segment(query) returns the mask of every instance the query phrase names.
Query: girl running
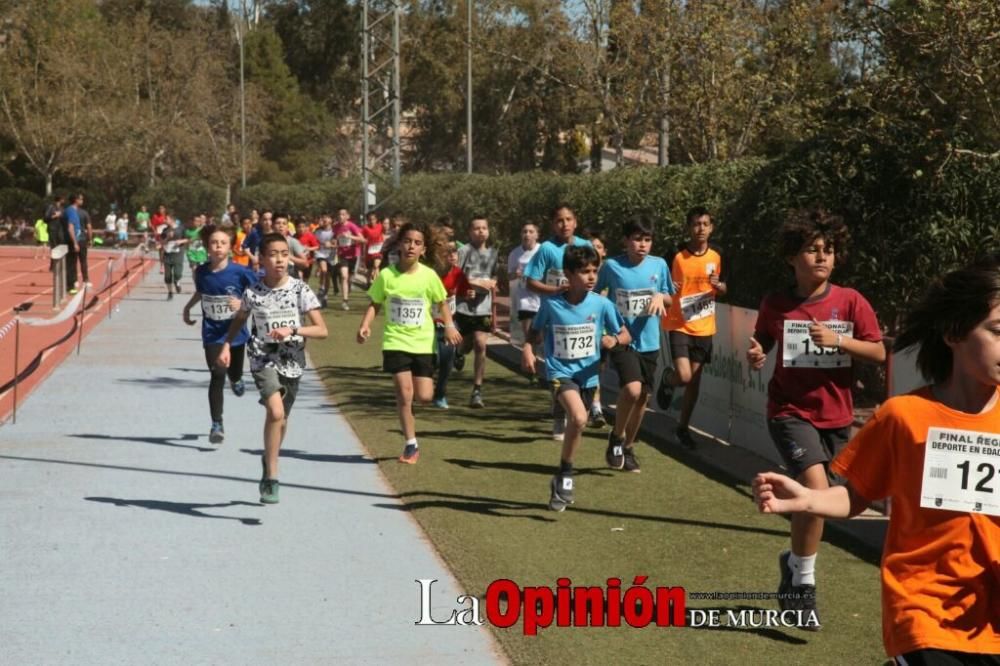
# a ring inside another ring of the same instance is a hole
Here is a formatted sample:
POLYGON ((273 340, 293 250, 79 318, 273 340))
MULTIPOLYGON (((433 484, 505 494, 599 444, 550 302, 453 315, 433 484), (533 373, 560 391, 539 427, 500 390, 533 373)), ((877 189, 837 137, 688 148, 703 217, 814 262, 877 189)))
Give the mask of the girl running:
POLYGON ((223 392, 226 375, 230 379, 232 391, 238 397, 245 393, 245 386, 242 379, 246 344, 249 334, 245 327, 241 328, 232 341, 228 369, 219 365, 217 361, 235 312, 239 310, 243 292, 257 282, 257 276, 248 268, 232 261, 229 257, 234 241, 234 228, 230 225, 219 227, 209 225, 201 229, 201 241, 207 250, 208 262, 197 267, 194 273, 195 292, 183 310, 183 321, 192 326, 196 323, 191 317, 191 308, 200 301, 202 308, 202 336, 206 363, 211 374, 208 394, 211 419, 209 443, 220 444, 224 441, 223 410, 223 392))
POLYGON ((761 512, 844 519, 859 514, 872 501, 890 496, 892 509, 881 562, 883 642, 887 653, 898 665, 1000 664, 1000 471, 1000 255, 994 255, 936 281, 906 319, 893 348, 898 352, 916 347, 918 368, 931 385, 888 399, 832 463, 832 470, 847 479, 847 485, 813 489, 777 473, 758 474, 753 483, 754 497, 761 512))
POLYGON ((459 265, 459 250, 455 241, 447 241, 447 263, 436 268, 445 288, 447 296, 446 306, 440 306, 436 306, 437 315, 435 319, 437 338, 437 373, 433 401, 434 406, 443 409, 449 409, 446 395, 447 391, 447 383, 453 368, 456 348, 447 342, 446 337, 447 329, 439 311, 441 307, 446 307, 454 318, 458 295, 466 296, 473 288, 459 265))
MULTIPOLYGON (((436 272, 419 262, 427 253, 427 243, 433 240, 427 227, 418 223, 409 223, 400 228, 397 245, 400 261, 383 269, 368 292, 371 300, 357 333, 357 342, 362 345, 371 336, 371 323, 383 304, 389 304, 383 335, 383 370, 393 375, 399 419, 405 442, 403 453, 398 461, 414 465, 420 456, 412 408, 414 396, 423 403, 431 401, 433 394, 433 383, 435 326, 430 316, 431 305, 447 303, 446 291, 436 272)), ((440 308, 445 342, 455 347, 463 340, 453 322, 449 307, 440 308)), ((435 241, 432 254, 443 249, 435 241)))

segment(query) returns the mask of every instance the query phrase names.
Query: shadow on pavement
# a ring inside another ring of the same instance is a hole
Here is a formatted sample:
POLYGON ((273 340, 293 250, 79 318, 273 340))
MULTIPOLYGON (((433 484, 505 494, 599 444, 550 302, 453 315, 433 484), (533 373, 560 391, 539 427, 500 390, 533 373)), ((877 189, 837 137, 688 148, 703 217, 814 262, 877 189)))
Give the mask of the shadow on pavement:
MULTIPOLYGON (((336 454, 316 454, 294 449, 281 449, 279 453, 279 457, 284 458, 290 458, 315 462, 352 463, 375 464, 376 460, 372 459, 360 454, 352 454, 348 455, 336 454)), ((240 449, 240 451, 257 457, 263 455, 263 449, 240 449)))
POLYGON ((190 433, 172 437, 152 437, 118 436, 87 433, 82 434, 71 434, 70 437, 111 441, 125 441, 143 443, 180 448, 192 449, 202 452, 216 451, 218 447, 207 447, 176 443, 178 441, 196 441, 205 435, 192 434, 190 433))
POLYGON ((173 502, 158 500, 128 499, 105 497, 84 497, 88 501, 110 504, 121 507, 136 507, 202 518, 236 520, 245 525, 260 525, 261 521, 256 518, 243 518, 215 515, 203 513, 199 509, 222 508, 233 506, 263 506, 262 504, 239 501, 232 501, 225 503, 208 504, 173 502))

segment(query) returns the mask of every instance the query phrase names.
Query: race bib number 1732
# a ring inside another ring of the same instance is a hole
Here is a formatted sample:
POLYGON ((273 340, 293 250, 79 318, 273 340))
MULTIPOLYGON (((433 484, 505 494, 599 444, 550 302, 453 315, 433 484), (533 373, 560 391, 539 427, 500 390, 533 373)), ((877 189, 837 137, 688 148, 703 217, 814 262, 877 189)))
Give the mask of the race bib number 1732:
POLYGON ((575 325, 553 325, 554 355, 558 358, 565 360, 573 360, 587 358, 595 356, 597 347, 596 332, 596 325, 592 323, 575 325))

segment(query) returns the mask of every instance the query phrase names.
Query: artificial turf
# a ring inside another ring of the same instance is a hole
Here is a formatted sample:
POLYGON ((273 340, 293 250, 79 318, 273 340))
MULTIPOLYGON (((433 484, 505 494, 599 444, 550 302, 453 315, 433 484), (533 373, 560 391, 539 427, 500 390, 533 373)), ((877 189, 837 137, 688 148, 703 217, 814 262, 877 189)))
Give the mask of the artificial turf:
MULTIPOLYGON (((326 310, 329 340, 310 345, 310 355, 333 398, 387 478, 467 593, 483 598, 490 582, 507 577, 522 586, 541 585, 555 588, 558 577, 569 577, 574 585, 602 585, 611 577, 621 578, 624 592, 636 576, 647 576, 646 586, 682 586, 688 591, 688 608, 777 608, 774 600, 711 601, 690 599, 691 592, 775 592, 778 578, 777 555, 789 543, 786 519, 757 514, 747 486, 716 473, 711 477, 668 448, 638 443, 641 474, 612 471, 603 464, 607 430, 588 430, 576 461, 576 503, 561 514, 548 511, 549 481, 558 463, 560 444, 550 440, 549 395, 495 362, 489 361, 483 395, 487 408, 477 411, 466 406, 471 388, 472 358, 462 373, 453 374, 449 389, 450 411, 421 406, 415 411, 422 458, 415 466, 395 462, 402 449, 390 376, 381 372, 381 317, 377 318, 372 337, 363 347, 353 342, 365 301, 359 296, 352 299, 352 311, 326 310)), ((823 628, 819 633, 792 628, 721 628, 629 627, 552 627, 540 629, 537 636, 524 636, 520 625, 491 629, 513 664, 785 663, 870 664, 885 662, 881 644, 878 566, 830 543, 823 543, 818 559, 818 600, 823 628)))

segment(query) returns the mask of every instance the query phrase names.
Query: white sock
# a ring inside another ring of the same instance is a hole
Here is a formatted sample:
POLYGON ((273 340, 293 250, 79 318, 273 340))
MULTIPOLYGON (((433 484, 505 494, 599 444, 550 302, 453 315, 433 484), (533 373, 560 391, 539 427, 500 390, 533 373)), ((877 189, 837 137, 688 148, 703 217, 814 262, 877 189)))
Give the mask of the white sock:
POLYGON ((418 443, 416 438, 411 438, 413 439, 406 440, 405 445, 408 446, 412 445, 416 448, 418 448, 418 443))
POLYGON ((815 585, 815 569, 816 555, 806 556, 799 556, 792 552, 789 557, 788 564, 792 572, 792 583, 795 586, 808 585, 815 585))
POLYGON ((602 411, 601 402, 597 400, 596 400, 594 401, 593 401, 591 406, 591 410, 596 413, 600 413, 602 411))

